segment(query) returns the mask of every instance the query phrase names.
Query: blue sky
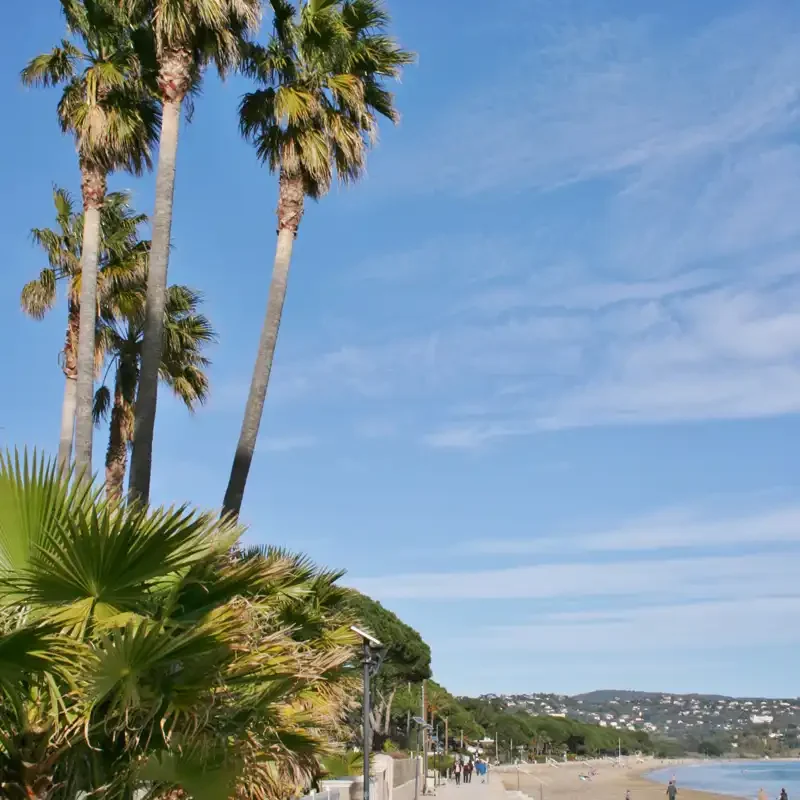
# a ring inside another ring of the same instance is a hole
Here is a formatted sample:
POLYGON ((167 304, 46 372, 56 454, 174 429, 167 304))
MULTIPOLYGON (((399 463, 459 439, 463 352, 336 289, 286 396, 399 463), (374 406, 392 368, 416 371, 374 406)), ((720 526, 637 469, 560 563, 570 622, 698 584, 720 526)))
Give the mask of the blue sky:
MULTIPOLYGON (((436 676, 455 692, 578 691, 604 687, 795 695, 799 635, 800 476, 800 141, 800 6, 788 1, 506 0, 493 10, 477 0, 459 3, 392 2, 398 36, 421 56, 397 89, 403 123, 383 132, 365 181, 309 207, 300 231, 271 390, 243 514, 252 541, 280 543, 348 571, 347 581, 377 597, 418 628, 433 647, 436 676)), ((209 79, 180 145, 171 280, 200 288, 221 340, 213 351, 213 400, 193 418, 162 391, 156 433, 154 500, 220 504, 241 418, 265 302, 274 243, 276 185, 236 133, 235 108, 246 82, 209 79)), ((62 31, 54 0, 14 4, 0 55, 0 89, 10 124, 2 126, 4 194, 0 200, 0 229, 6 260, 0 275, 0 332, 6 342, 0 408, 0 442, 56 449, 62 384, 57 358, 63 335, 63 307, 38 324, 19 312, 18 291, 42 263, 26 231, 51 222, 51 183, 79 189, 72 144, 56 131, 53 93, 21 89, 16 75, 27 58, 51 45, 62 31)), ((133 189, 138 209, 152 211, 152 182, 121 175, 112 184, 133 189)), ((106 433, 97 433, 96 466, 101 467, 106 433)))

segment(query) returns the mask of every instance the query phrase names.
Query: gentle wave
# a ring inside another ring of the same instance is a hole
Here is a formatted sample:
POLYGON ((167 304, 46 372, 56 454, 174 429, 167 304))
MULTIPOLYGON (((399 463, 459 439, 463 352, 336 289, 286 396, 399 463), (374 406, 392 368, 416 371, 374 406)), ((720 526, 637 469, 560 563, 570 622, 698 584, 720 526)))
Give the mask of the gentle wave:
POLYGON ((769 800, 777 800, 782 789, 786 789, 790 800, 800 800, 800 762, 779 762, 769 761, 747 762, 729 761, 676 766, 678 767, 661 769, 647 775, 649 779, 666 784, 674 775, 680 787, 746 798, 756 798, 760 789, 764 789, 769 800))

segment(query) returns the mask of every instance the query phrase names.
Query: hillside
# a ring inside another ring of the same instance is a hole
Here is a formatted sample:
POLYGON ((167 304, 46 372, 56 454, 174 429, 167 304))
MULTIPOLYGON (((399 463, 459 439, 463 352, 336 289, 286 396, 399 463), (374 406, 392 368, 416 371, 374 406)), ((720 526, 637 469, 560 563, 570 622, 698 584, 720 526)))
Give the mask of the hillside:
POLYGON ((641 692, 626 690, 598 690, 574 696, 539 693, 515 695, 487 695, 485 699, 501 704, 509 710, 535 716, 561 717, 594 724, 618 731, 643 731, 651 735, 695 744, 710 743, 728 750, 744 749, 751 753, 761 748, 765 753, 799 747, 800 703, 799 699, 737 698, 718 695, 641 692))

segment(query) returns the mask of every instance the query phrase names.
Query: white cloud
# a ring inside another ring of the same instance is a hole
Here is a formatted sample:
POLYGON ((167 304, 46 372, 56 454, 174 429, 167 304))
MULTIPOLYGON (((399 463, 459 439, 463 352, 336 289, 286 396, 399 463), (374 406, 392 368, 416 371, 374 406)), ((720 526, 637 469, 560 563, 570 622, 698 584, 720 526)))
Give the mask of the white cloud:
POLYGON ((454 382, 475 380, 487 375, 502 376, 524 375, 532 371, 560 372, 567 369, 577 356, 572 344, 585 334, 586 321, 558 316, 542 317, 504 321, 488 326, 460 324, 421 335, 368 345, 347 345, 284 370, 276 379, 276 390, 282 394, 312 391, 324 385, 327 391, 354 392, 364 397, 421 396, 450 391, 454 382), (532 350, 531 342, 539 343, 540 350, 532 350))
POLYGON ((467 195, 522 188, 545 188, 628 170, 645 175, 662 174, 673 166, 786 128, 795 117, 800 56, 794 43, 798 22, 796 15, 771 5, 755 7, 748 13, 720 18, 688 38, 669 35, 661 19, 587 21, 582 25, 548 26, 553 38, 528 44, 526 52, 503 60, 501 73, 488 75, 483 82, 470 83, 468 97, 457 97, 438 125, 428 126, 431 134, 410 140, 408 158, 399 162, 391 182, 410 191, 447 191, 467 195))
POLYGON ((523 244, 518 238, 504 234, 482 234, 461 230, 457 238, 449 235, 440 235, 426 240, 411 248, 407 247, 370 256, 364 263, 356 265, 348 274, 349 278, 383 281, 393 284, 426 280, 455 280, 463 284, 505 275, 518 269, 527 261, 523 244))
MULTIPOLYGON (((644 559, 606 563, 563 563, 461 572, 416 573, 376 577, 353 578, 350 582, 355 588, 379 599, 453 600, 526 599, 582 599, 587 602, 594 597, 666 596, 684 600, 737 598, 745 591, 751 595, 794 591, 796 584, 797 560, 782 554, 761 554, 752 556, 716 556, 654 560, 644 559)), ((581 558, 580 551, 573 550, 565 540, 563 556, 581 558)))
MULTIPOLYGON (((340 342, 326 342, 327 352, 293 362, 275 373, 272 398, 360 399, 366 406, 394 401, 407 429, 428 447, 471 450, 495 441, 549 430, 599 425, 659 424, 694 420, 755 418, 800 412, 800 220, 800 149, 790 136, 797 119, 800 52, 794 44, 800 16, 783 7, 779 13, 754 5, 749 13, 717 19, 705 29, 677 38, 659 17, 631 21, 561 20, 549 38, 540 32, 523 80, 492 82, 491 91, 473 91, 462 117, 445 120, 430 147, 414 146, 414 159, 430 157, 428 182, 401 163, 413 182, 463 193, 572 185, 564 191, 597 214, 593 226, 578 217, 584 210, 527 221, 525 230, 510 230, 503 219, 485 228, 439 233, 404 250, 378 254, 367 269, 392 281, 368 284, 398 316, 396 322, 340 342), (575 185, 597 176, 614 177, 586 188, 575 185)), ((357 408, 362 420, 374 409, 357 408)))
MULTIPOLYGON (((693 420, 752 418, 800 412, 800 282, 783 280, 763 288, 749 283, 612 309, 585 318, 586 326, 572 325, 570 340, 558 343, 575 354, 571 371, 564 373, 572 380, 548 381, 547 392, 530 392, 527 397, 494 395, 486 403, 483 411, 452 420, 429 433, 423 441, 435 447, 475 447, 493 440, 545 430, 604 424, 646 424, 693 420)), ((532 359, 547 343, 531 339, 528 344, 532 359)))
POLYGON ((638 423, 768 416, 800 412, 800 283, 782 283, 765 290, 713 291, 692 297, 680 304, 665 304, 654 324, 640 334, 620 336, 601 351, 601 368, 574 389, 561 395, 551 414, 538 418, 539 427, 559 428, 602 423, 638 423))
MULTIPOLYGON (((317 402, 323 389, 327 398, 357 396, 366 401, 417 400, 428 403, 427 419, 441 419, 421 435, 426 444, 440 448, 474 448, 495 440, 547 430, 598 425, 669 423, 690 420, 752 418, 800 412, 800 280, 783 277, 766 284, 747 278, 683 293, 679 289, 693 285, 691 275, 672 282, 632 285, 624 302, 624 285, 605 287, 606 297, 616 296, 618 302, 596 309, 536 309, 505 318, 453 324, 416 336, 375 344, 350 344, 306 361, 295 361, 276 375, 274 397, 313 396, 317 402), (660 298, 637 299, 651 291, 660 298)), ((582 302, 603 291, 584 286, 582 302)), ((397 410, 407 419, 411 412, 409 407, 397 410)), ((385 426, 388 411, 380 409, 385 426)))
POLYGON ((800 543, 800 506, 789 505, 785 507, 755 512, 710 516, 684 510, 666 510, 643 517, 615 528, 580 534, 552 534, 516 540, 489 539, 472 541, 470 548, 474 552, 490 555, 519 555, 571 553, 596 553, 622 551, 648 551, 666 548, 709 548, 786 543, 800 543))
POLYGON ((753 647, 795 644, 800 643, 800 631, 795 623, 800 610, 800 596, 759 597, 677 605, 669 604, 669 585, 664 584, 665 605, 657 607, 626 608, 608 612, 603 611, 548 614, 529 624, 496 626, 480 632, 480 639, 484 646, 503 652, 593 653, 663 652, 665 659, 691 648, 753 647))
POLYGON ((263 441, 259 441, 259 448, 273 452, 287 452, 302 449, 307 449, 313 447, 318 444, 318 440, 315 436, 302 434, 297 435, 277 436, 266 437, 263 441))
MULTIPOLYGON (((472 632, 490 652, 503 653, 596 654, 679 652, 687 650, 800 644, 800 633, 794 623, 800 608, 796 577, 800 553, 800 507, 788 506, 763 511, 712 517, 674 510, 656 513, 615 529, 580 535, 554 535, 528 541, 503 541, 488 535, 484 541, 468 544, 471 562, 500 555, 545 556, 558 562, 507 567, 352 578, 355 587, 383 601, 452 602, 501 601, 506 624, 489 624, 472 632), (727 553, 725 549, 740 546, 780 546, 780 550, 747 555, 727 553), (707 554, 664 558, 659 548, 688 547, 707 554), (635 557, 626 557, 622 552, 639 550, 635 557)), ((448 647, 464 647, 458 635, 448 641, 448 647)))

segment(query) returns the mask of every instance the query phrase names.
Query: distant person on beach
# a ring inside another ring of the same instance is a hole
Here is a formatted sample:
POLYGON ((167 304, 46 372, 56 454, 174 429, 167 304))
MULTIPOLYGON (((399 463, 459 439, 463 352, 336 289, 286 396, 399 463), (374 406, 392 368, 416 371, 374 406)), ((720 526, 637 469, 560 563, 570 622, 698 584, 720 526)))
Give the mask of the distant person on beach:
POLYGON ((628 790, 626 791, 625 800, 631 800, 631 794, 630 790, 628 790))
POLYGON ((779 800, 789 800, 788 795, 788 794, 785 788, 782 788, 780 794, 779 800))
MULTIPOLYGON (((677 785, 674 779, 669 782, 666 792, 669 800, 675 800, 678 793, 677 785)), ((763 800, 760 797, 759 800, 763 800)))

